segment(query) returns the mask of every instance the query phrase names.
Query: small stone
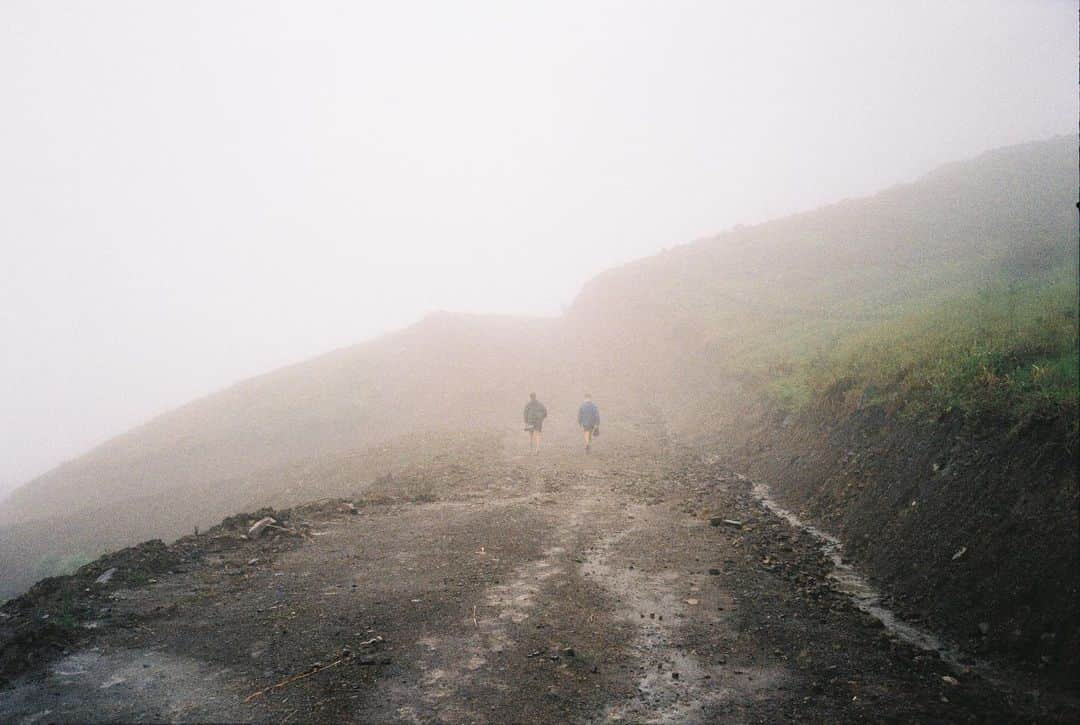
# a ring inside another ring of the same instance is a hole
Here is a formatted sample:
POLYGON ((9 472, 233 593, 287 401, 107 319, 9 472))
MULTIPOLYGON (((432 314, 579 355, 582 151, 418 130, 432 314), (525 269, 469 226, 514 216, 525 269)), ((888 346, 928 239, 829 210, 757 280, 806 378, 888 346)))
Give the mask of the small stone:
POLYGON ((942 676, 942 681, 951 686, 955 686, 959 685, 959 681, 955 678, 946 674, 945 676, 942 676))
POLYGON ((256 538, 269 526, 278 522, 272 517, 267 516, 254 523, 249 529, 247 536, 250 538, 256 538))
POLYGON ((985 622, 981 622, 978 624, 978 628, 981 634, 985 636, 989 633, 990 627, 989 623, 985 622))
POLYGON ((105 584, 109 582, 115 574, 118 569, 114 567, 108 569, 95 579, 95 584, 105 584))

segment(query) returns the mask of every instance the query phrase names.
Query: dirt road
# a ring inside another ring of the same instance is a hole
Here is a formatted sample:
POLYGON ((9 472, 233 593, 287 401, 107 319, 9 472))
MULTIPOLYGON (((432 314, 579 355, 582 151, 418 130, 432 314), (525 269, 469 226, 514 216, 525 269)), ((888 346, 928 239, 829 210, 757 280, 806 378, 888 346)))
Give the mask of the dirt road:
POLYGON ((330 504, 293 515, 290 526, 306 523, 307 536, 285 546, 225 539, 159 575, 133 585, 86 587, 96 613, 79 645, 0 690, 0 722, 139 720, 442 722, 691 722, 996 721, 1069 718, 1075 711, 1041 702, 1037 693, 991 685, 889 637, 877 621, 858 611, 825 580, 829 565, 809 536, 801 535, 753 501, 747 483, 691 451, 672 450, 662 436, 614 434, 587 456, 569 441, 549 447, 537 458, 525 454, 523 442, 512 438, 500 449, 378 482, 358 491, 356 515, 330 504))

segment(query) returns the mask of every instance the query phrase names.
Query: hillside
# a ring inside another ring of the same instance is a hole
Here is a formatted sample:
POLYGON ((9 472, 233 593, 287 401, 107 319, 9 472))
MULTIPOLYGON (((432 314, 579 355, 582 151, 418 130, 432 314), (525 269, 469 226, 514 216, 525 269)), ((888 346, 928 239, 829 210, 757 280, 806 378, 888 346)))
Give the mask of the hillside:
POLYGON ((757 226, 738 228, 602 274, 585 287, 571 313, 582 328, 602 331, 605 346, 618 348, 658 390, 683 432, 711 431, 731 420, 732 397, 757 392, 801 360, 831 351, 841 340, 882 323, 946 304, 957 297, 997 284, 1009 284, 1064 268, 1074 277, 1078 256, 1076 137, 1065 138, 1001 149, 938 169, 914 183, 757 226))
POLYGON ((0 504, 0 595, 18 593, 44 572, 41 564, 81 556, 154 536, 170 538, 208 524, 237 509, 286 503, 301 479, 311 481, 305 491, 331 496, 347 485, 399 471, 402 461, 454 452, 460 433, 500 435, 517 430, 519 411, 529 390, 536 389, 552 411, 555 437, 572 433, 572 411, 583 388, 591 389, 612 419, 633 409, 655 409, 676 434, 722 440, 775 380, 807 356, 832 348, 839 339, 1003 280, 1022 280, 1074 263, 1076 251, 1076 137, 1065 137, 1001 150, 941 168, 914 183, 757 226, 738 228, 602 274, 589 282, 563 319, 551 320, 434 315, 407 330, 255 378, 161 416, 26 484, 0 504))

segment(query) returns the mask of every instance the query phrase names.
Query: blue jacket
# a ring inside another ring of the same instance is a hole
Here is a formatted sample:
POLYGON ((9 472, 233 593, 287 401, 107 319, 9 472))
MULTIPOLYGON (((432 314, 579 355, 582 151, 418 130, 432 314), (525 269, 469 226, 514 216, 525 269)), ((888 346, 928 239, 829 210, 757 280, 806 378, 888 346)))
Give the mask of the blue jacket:
POLYGON ((578 413, 578 422, 581 427, 587 429, 592 429, 598 427, 600 420, 599 411, 596 405, 591 400, 586 400, 580 407, 578 413))

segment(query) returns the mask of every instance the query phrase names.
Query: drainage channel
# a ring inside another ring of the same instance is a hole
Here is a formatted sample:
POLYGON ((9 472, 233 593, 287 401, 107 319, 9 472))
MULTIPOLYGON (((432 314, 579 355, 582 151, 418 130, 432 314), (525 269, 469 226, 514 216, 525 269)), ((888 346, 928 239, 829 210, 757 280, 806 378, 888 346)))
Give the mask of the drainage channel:
POLYGON ((843 560, 842 544, 838 538, 802 520, 798 516, 779 505, 772 497, 769 487, 765 483, 753 482, 740 475, 741 480, 751 483, 751 491, 756 500, 772 513, 783 519, 794 528, 808 532, 819 542, 820 548, 835 566, 828 576, 836 590, 847 595, 860 610, 878 619, 890 633, 900 640, 925 651, 934 652, 956 671, 965 673, 975 669, 985 672, 989 667, 972 658, 932 633, 902 620, 891 610, 882 604, 880 593, 851 565, 843 560))

